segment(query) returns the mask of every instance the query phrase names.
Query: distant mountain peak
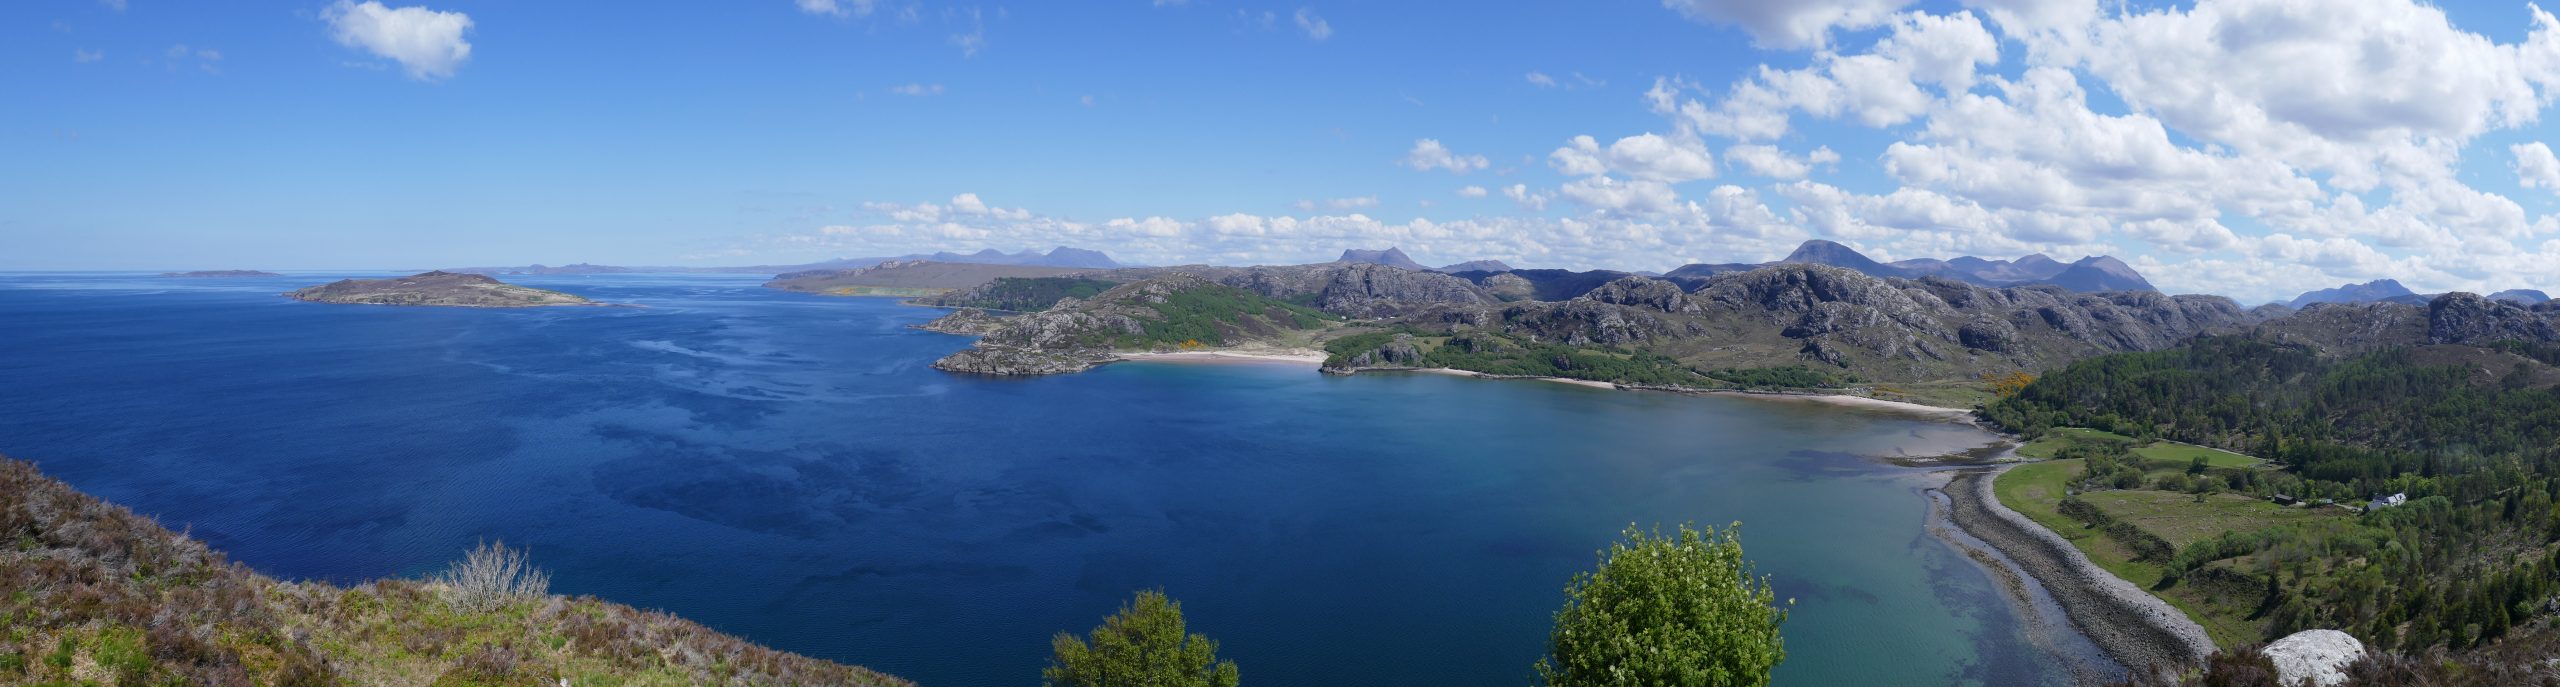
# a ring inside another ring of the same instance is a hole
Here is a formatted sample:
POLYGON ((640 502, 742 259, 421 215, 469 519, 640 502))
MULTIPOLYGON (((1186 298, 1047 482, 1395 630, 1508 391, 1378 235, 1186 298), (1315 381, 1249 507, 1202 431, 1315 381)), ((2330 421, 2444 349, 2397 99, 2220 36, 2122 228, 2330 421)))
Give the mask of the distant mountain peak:
POLYGON ((1447 273, 1470 272, 1509 272, 1515 269, 1501 260, 1473 260, 1435 268, 1435 271, 1447 273))
POLYGON ((1335 262, 1340 263, 1355 263, 1378 264, 1419 271, 1430 271, 1427 267, 1413 260, 1398 248, 1393 246, 1382 250, 1346 249, 1335 262))
POLYGON ((2386 301, 2395 298, 2415 295, 2412 291, 2393 279, 2375 279, 2361 284, 2348 284, 2337 287, 2306 292, 2290 302, 2289 306, 2298 310, 2317 303, 2348 303, 2386 301))

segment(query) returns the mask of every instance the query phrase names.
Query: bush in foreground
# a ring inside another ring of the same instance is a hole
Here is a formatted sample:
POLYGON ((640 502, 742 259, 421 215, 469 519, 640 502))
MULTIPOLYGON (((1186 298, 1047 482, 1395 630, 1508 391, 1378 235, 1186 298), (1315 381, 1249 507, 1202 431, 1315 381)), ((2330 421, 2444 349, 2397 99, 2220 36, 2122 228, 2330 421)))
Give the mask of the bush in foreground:
POLYGON ((1597 571, 1578 574, 1567 589, 1568 602, 1556 615, 1548 656, 1534 667, 1539 677, 1549 687, 1762 687, 1785 655, 1780 628, 1787 616, 1764 577, 1755 577, 1740 545, 1738 523, 1723 530, 1681 527, 1670 537, 1629 527, 1621 540, 1602 553, 1597 571))
POLYGON ((1043 684, 1053 687, 1235 687, 1240 677, 1235 663, 1216 658, 1217 643, 1203 635, 1188 633, 1179 605, 1160 591, 1143 591, 1083 639, 1062 631, 1053 640, 1053 658, 1043 673, 1043 684))

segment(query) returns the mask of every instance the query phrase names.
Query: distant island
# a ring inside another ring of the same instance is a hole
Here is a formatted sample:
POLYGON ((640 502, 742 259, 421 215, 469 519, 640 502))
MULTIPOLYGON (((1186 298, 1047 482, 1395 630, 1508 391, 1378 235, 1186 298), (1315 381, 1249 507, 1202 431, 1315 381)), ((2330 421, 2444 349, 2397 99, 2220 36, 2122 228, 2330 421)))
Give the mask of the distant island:
POLYGON ((593 301, 576 295, 508 284, 483 275, 433 271, 405 277, 367 280, 348 279, 283 294, 300 301, 351 304, 504 308, 576 305, 596 305, 593 301))
POLYGON ((205 270, 201 271, 165 272, 158 275, 162 277, 181 278, 237 278, 278 277, 283 275, 270 272, 254 270, 205 270))

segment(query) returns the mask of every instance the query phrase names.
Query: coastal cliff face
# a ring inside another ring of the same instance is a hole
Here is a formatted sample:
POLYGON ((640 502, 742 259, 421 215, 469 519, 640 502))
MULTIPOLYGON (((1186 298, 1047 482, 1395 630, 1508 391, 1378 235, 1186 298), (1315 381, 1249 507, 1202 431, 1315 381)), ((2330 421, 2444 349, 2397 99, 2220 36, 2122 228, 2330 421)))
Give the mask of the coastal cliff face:
POLYGON ((0 457, 0 537, 15 543, 0 554, 0 649, 0 684, 348 685, 429 684, 549 685, 575 678, 576 683, 903 686, 911 683, 865 669, 771 650, 666 614, 584 597, 549 596, 480 613, 449 605, 441 584, 387 579, 344 588, 324 583, 279 581, 254 572, 191 538, 44 476, 31 464, 0 457))
POLYGON ((974 346, 936 361, 934 367, 948 371, 998 375, 1038 375, 1076 372, 1116 359, 1124 352, 1169 349, 1187 350, 1223 347, 1246 342, 1269 342, 1326 326, 1330 318, 1320 312, 1184 273, 1119 285, 1089 299, 1066 298, 1042 310, 996 321, 981 310, 963 309, 923 326, 938 331, 983 333, 974 346))
POLYGON ((570 294, 507 284, 483 275, 432 271, 406 277, 370 280, 348 279, 289 292, 286 296, 300 301, 350 304, 505 308, 595 304, 588 299, 570 294))

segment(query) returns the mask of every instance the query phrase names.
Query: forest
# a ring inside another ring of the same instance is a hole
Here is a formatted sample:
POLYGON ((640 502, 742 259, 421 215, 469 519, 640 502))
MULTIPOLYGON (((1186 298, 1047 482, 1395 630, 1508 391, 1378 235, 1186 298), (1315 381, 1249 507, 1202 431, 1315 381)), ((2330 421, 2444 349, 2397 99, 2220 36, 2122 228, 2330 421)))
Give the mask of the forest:
MULTIPOLYGON (((2274 462, 2281 470, 2197 470, 2174 486, 2304 502, 2306 507, 2341 508, 2383 495, 2406 494, 2407 502, 2354 516, 2224 533, 2169 552, 2140 533, 2107 531, 2170 570, 2163 586, 2203 575, 2252 583, 2266 590, 2253 615, 2270 639, 2311 627, 2346 630, 2374 647, 2414 654, 2433 648, 2460 650, 2482 645, 2545 613, 2560 582, 2560 447, 2560 390, 2551 382, 2560 347, 2510 342, 2493 347, 2419 346, 2345 357, 2325 356, 2308 347, 2244 337, 2204 337, 2166 351, 2099 356, 2054 371, 1983 408, 1985 418, 2032 438, 2065 427, 2092 428, 2142 440, 2167 439, 2249 453, 2274 462)), ((2109 461, 2121 450, 2097 445, 2080 449, 2087 462, 2079 489, 2141 488, 2144 480, 2109 461)), ((2093 527, 2109 527, 2106 514, 2081 504, 2065 510, 2093 527)))

